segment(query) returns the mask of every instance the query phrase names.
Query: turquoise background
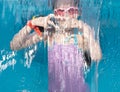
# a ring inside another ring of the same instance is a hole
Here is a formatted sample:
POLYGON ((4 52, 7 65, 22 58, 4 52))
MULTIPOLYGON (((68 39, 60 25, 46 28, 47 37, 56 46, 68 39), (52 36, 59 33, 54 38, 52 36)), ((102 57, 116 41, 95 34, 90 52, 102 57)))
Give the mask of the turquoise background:
MULTIPOLYGON (((47 92, 48 90, 48 79, 47 50, 46 45, 42 42, 38 43, 38 44, 22 50, 15 52, 11 51, 9 46, 10 42, 14 35, 16 33, 26 24, 27 20, 31 19, 33 15, 40 15, 44 16, 52 12, 52 8, 48 6, 47 0, 0 0, 0 53, 0 92, 47 92), (29 53, 31 52, 32 54, 29 53)), ((99 32, 100 40, 100 44, 102 49, 103 57, 101 61, 98 65, 98 67, 97 68, 95 63, 93 63, 90 70, 87 74, 86 80, 91 88, 91 92, 96 92, 96 88, 98 85, 98 92, 120 92, 120 52, 119 54, 120 48, 120 2, 119 0, 82 0, 82 6, 84 7, 83 12, 83 16, 80 18, 89 24, 92 25, 91 23, 92 19, 91 18, 95 19, 96 23, 94 21, 93 23, 93 27, 98 28, 94 25, 100 23, 100 34, 99 32), (88 8, 88 6, 93 7, 97 6, 99 8, 96 11, 100 10, 100 13, 89 10, 94 8, 88 8), (90 12, 90 11, 94 13, 92 17, 86 14, 90 12), (98 78, 97 80, 96 74, 98 74, 98 78), (96 14, 98 19, 95 18, 96 14), (99 4, 102 1, 102 5, 99 4), (98 80, 97 82, 95 81, 98 80)))

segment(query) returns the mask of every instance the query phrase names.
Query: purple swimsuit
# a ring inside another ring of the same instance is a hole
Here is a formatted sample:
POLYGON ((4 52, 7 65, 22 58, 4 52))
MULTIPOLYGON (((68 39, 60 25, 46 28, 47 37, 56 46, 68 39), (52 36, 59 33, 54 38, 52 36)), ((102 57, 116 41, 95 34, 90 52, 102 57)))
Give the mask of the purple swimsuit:
POLYGON ((55 44, 51 49, 49 46, 48 51, 48 58, 49 76, 48 74, 49 78, 49 92, 88 92, 87 89, 87 87, 85 83, 84 76, 83 68, 84 64, 84 58, 83 60, 82 50, 79 50, 77 46, 73 44, 67 45, 59 45, 55 44))

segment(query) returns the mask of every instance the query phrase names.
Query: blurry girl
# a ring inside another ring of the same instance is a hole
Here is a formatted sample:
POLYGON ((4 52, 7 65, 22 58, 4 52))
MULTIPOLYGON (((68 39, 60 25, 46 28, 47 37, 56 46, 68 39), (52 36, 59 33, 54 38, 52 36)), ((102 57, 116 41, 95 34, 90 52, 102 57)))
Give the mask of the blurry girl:
POLYGON ((76 20, 80 13, 79 10, 79 0, 52 0, 53 10, 54 8, 54 13, 44 17, 39 17, 32 20, 28 21, 26 26, 21 29, 19 33, 16 34, 11 42, 11 49, 16 50, 29 46, 38 42, 42 40, 47 40, 48 44, 48 66, 49 88, 49 92, 87 92, 88 90, 84 78, 84 73, 83 69, 86 63, 89 67, 90 66, 91 60, 97 61, 101 59, 101 50, 99 45, 95 39, 93 34, 94 30, 91 29, 89 25, 80 20, 76 20), (37 27, 39 26, 45 29, 43 30, 45 31, 39 31, 41 30, 37 27), (33 28, 35 31, 35 33, 29 34, 30 33, 33 28), (47 36, 43 34, 48 33, 47 36))

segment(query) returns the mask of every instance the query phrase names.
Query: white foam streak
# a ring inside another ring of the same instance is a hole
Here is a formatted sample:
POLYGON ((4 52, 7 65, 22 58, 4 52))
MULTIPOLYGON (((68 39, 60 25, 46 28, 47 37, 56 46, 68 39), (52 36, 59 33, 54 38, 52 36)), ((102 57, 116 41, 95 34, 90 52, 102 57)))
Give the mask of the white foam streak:
POLYGON ((10 52, 4 51, 6 50, 1 50, 1 54, 2 58, 0 61, 0 72, 4 71, 6 69, 10 66, 13 66, 13 69, 15 64, 16 64, 16 60, 14 58, 16 54, 14 51, 10 52))
POLYGON ((32 61, 35 56, 35 54, 33 53, 35 53, 37 49, 37 45, 33 46, 35 47, 28 47, 30 48, 26 49, 25 54, 25 61, 26 59, 24 66, 28 68, 30 68, 32 61))

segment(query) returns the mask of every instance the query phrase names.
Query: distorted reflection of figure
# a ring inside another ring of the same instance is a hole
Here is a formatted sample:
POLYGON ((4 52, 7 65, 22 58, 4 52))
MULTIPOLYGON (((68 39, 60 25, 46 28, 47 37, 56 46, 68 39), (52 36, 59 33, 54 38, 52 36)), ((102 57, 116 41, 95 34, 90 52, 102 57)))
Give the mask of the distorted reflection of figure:
POLYGON ((86 62, 88 66, 90 66, 91 60, 98 61, 100 60, 102 56, 100 47, 96 40, 94 38, 94 30, 91 29, 89 25, 80 20, 76 20, 80 13, 78 8, 79 4, 79 0, 52 0, 53 10, 54 8, 54 13, 44 17, 39 17, 29 21, 27 23, 14 37, 10 44, 12 50, 18 50, 29 46, 38 42, 42 40, 47 40, 48 46, 48 64, 49 88, 49 92, 88 92, 87 87, 84 78, 84 74, 83 69, 85 65, 86 62), (44 28, 44 31, 40 31, 38 26, 44 28), (31 34, 30 33, 33 28, 35 32, 31 34), (45 32, 46 33, 48 34, 46 36, 45 32))

